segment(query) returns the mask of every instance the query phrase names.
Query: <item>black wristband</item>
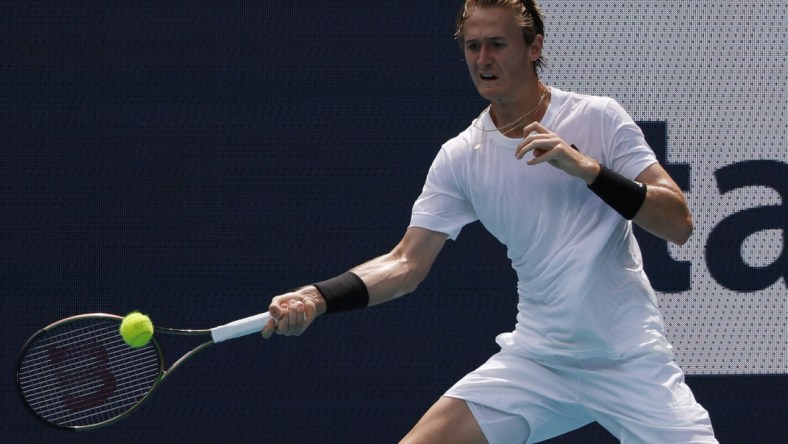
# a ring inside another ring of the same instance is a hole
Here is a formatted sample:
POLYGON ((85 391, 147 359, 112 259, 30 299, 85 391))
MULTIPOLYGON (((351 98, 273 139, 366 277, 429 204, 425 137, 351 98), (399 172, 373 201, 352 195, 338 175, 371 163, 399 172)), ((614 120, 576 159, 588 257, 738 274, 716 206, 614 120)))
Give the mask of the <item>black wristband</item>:
POLYGON ((367 307, 369 300, 369 295, 367 287, 362 280, 358 276, 351 272, 346 272, 328 280, 312 284, 318 289, 324 299, 326 304, 326 313, 334 313, 367 307))
POLYGON ((600 170, 599 174, 592 183, 588 185, 588 188, 601 198, 605 202, 627 220, 633 219, 641 207, 646 198, 647 190, 647 186, 638 182, 629 179, 619 174, 600 164, 600 170))

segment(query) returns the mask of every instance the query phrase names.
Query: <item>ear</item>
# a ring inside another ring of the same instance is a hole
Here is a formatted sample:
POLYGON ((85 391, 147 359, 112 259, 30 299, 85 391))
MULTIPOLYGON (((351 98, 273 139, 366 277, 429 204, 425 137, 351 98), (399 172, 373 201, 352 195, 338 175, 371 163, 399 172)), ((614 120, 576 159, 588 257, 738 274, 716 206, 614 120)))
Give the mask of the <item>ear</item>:
POLYGON ((543 35, 539 34, 535 36, 533 41, 529 48, 530 56, 531 61, 534 62, 540 58, 542 54, 544 39, 543 35))

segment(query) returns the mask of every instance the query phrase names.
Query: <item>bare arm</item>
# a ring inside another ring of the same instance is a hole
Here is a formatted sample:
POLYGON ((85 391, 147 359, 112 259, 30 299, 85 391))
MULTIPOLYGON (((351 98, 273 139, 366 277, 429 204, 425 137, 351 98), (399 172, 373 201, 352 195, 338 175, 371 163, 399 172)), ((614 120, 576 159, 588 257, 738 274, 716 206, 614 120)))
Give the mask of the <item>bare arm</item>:
MULTIPOLYGON (((647 231, 656 236, 679 245, 685 244, 693 230, 692 218, 683 192, 663 168, 658 164, 652 164, 637 176, 636 180, 647 185, 647 196, 633 221, 647 231)), ((599 173, 600 167, 599 162, 572 148, 557 135, 549 131, 538 123, 532 123, 524 128, 525 138, 516 151, 517 158, 521 160, 527 152, 533 151, 535 156, 528 164, 534 165, 546 162, 555 167, 583 180, 588 184, 592 183, 599 173)))
POLYGON ((445 234, 420 228, 409 228, 401 241, 391 252, 356 267, 350 270, 363 280, 368 289, 370 297, 370 305, 374 305, 400 297, 415 290, 428 273, 438 254, 444 245, 447 238, 445 234))
POLYGON ((637 176, 636 180, 648 186, 646 199, 633 220, 637 224, 651 234, 679 245, 684 244, 689 238, 693 230, 692 217, 683 192, 668 174, 660 164, 652 164, 637 176))
MULTIPOLYGON (((362 279, 369 292, 369 305, 376 305, 402 296, 415 290, 428 273, 448 237, 444 234, 420 228, 409 228, 400 242, 388 253, 357 266, 350 270, 362 279)), ((301 335, 317 316, 326 312, 325 302, 319 291, 312 284, 292 292, 274 297, 268 310, 279 321, 276 325, 272 320, 263 330, 263 336, 269 338, 274 332, 287 335, 301 335)))

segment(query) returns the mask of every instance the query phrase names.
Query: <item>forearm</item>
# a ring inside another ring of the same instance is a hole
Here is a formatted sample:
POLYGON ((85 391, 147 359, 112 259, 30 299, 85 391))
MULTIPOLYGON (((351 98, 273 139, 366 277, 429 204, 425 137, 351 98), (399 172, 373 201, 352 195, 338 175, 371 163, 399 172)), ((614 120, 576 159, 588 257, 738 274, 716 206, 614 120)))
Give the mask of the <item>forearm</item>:
POLYGON ((433 263, 447 238, 446 234, 415 227, 410 227, 400 242, 391 252, 357 266, 340 275, 273 298, 269 306, 269 310, 274 318, 263 330, 263 337, 268 338, 275 332, 286 335, 301 335, 320 314, 343 311, 379 304, 404 295, 413 291, 428 273, 433 263))
MULTIPOLYGON (((376 305, 397 298, 414 291, 429 272, 447 238, 445 234, 424 229, 412 227, 408 229, 405 235, 398 245, 388 253, 352 268, 349 272, 361 279, 367 298, 367 305, 376 305)), ((307 286, 303 290, 318 298, 318 315, 326 311, 325 300, 314 286, 307 286)))
POLYGON ((647 231, 661 238, 680 245, 687 241, 693 230, 691 215, 682 191, 658 163, 654 163, 643 171, 635 180, 647 187, 641 187, 617 173, 603 175, 603 169, 597 160, 591 158, 582 153, 582 149, 568 144, 555 134, 542 127, 537 121, 525 127, 524 132, 529 135, 519 144, 515 154, 516 158, 521 159, 529 152, 534 152, 534 157, 528 161, 529 166, 546 163, 584 181, 602 199, 625 218, 630 219, 647 231), (599 178, 605 179, 597 184, 599 178))
POLYGON ((632 221, 648 232, 660 238, 682 246, 689 238, 693 230, 692 216, 682 193, 668 187, 657 184, 653 184, 648 187, 646 199, 638 212, 632 221))
POLYGON ((399 255, 394 251, 353 268, 350 271, 360 277, 368 289, 370 306, 379 304, 405 295, 414 291, 426 275, 428 270, 421 271, 411 263, 403 256, 399 255))
POLYGON ((414 291, 427 275, 444 244, 447 238, 445 234, 421 228, 411 227, 399 243, 388 253, 355 267, 351 271, 362 279, 368 290, 369 296, 369 305, 376 305, 397 298, 414 291))
POLYGON ((693 230, 692 218, 684 195, 675 183, 659 164, 653 164, 645 170, 633 182, 616 173, 604 172, 602 167, 595 161, 591 161, 576 175, 587 183, 592 190, 617 211, 650 233, 665 240, 681 245, 687 241, 693 230), (600 188, 597 184, 607 173, 606 185, 600 188))
MULTIPOLYGON (((397 254, 397 250, 352 268, 349 272, 361 279, 368 295, 367 306, 373 306, 405 295, 415 290, 426 275, 426 271, 420 271, 409 263, 406 258, 397 254)), ((324 294, 314 285, 309 285, 299 290, 304 296, 312 299, 317 307, 317 314, 324 314, 328 309, 328 303, 324 294)), ((324 284, 316 284, 325 290, 324 284)))
POLYGON ((679 245, 686 243, 693 231, 692 216, 685 197, 681 190, 664 169, 660 165, 655 163, 638 175, 637 181, 648 185, 646 198, 638 212, 633 219, 634 223, 655 236, 679 245))

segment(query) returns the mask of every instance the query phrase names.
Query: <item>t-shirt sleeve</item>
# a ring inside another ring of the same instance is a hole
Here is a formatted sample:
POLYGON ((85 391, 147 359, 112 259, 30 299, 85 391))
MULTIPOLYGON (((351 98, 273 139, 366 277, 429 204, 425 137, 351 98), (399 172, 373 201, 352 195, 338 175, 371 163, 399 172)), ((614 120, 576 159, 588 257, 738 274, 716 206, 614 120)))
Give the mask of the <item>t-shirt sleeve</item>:
POLYGON ((634 179, 649 166, 657 162, 655 154, 646 141, 642 131, 620 104, 611 99, 606 108, 606 113, 610 122, 609 132, 610 142, 609 146, 611 150, 609 157, 611 163, 608 167, 630 179, 634 179))
POLYGON ((463 189, 463 165, 461 153, 457 150, 452 150, 448 143, 439 152, 431 166, 421 193, 413 205, 410 226, 423 228, 447 234, 450 239, 456 239, 464 225, 478 219, 463 189))

